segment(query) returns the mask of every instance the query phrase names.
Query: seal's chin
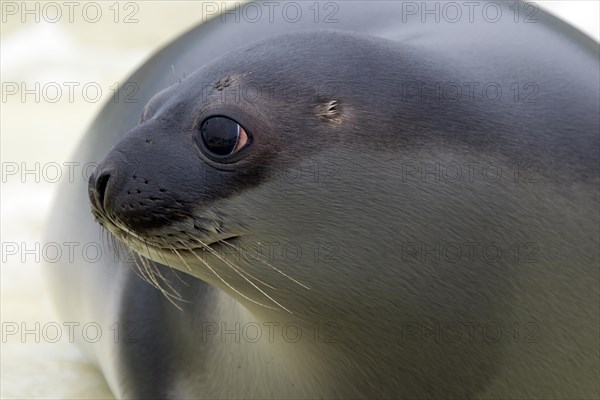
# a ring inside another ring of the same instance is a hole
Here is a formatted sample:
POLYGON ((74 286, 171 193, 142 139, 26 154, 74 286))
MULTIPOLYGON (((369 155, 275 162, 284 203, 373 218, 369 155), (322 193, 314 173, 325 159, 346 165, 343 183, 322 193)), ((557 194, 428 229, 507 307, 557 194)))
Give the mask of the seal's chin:
POLYGON ((195 253, 212 253, 217 249, 223 246, 234 246, 236 241, 241 235, 236 233, 214 232, 189 232, 185 230, 166 229, 162 232, 145 235, 130 229, 126 226, 118 221, 95 214, 97 222, 118 240, 126 246, 137 253, 160 262, 164 262, 163 256, 166 254, 173 254, 177 255, 195 253))
POLYGON ((151 250, 160 253, 176 253, 181 254, 197 252, 209 252, 221 246, 234 245, 239 235, 219 235, 219 237, 209 238, 202 240, 198 239, 198 243, 186 243, 182 241, 176 241, 176 243, 164 242, 158 242, 148 239, 143 239, 137 236, 122 232, 117 238, 129 247, 137 251, 146 249, 147 251, 151 250))

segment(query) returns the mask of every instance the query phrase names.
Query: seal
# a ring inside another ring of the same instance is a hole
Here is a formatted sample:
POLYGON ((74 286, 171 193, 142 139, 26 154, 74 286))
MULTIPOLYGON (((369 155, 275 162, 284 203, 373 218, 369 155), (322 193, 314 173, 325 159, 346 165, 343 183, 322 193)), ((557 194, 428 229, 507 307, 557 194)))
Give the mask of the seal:
POLYGON ((140 87, 141 104, 107 104, 90 129, 77 153, 80 161, 100 161, 86 184, 72 185, 60 193, 49 234, 53 241, 98 241, 104 256, 94 264, 79 257, 47 268, 63 318, 70 321, 93 321, 111 331, 95 343, 81 343, 82 350, 97 362, 116 398, 439 398, 592 397, 598 395, 598 233, 599 133, 598 48, 593 42, 549 15, 538 13, 538 24, 463 22, 455 24, 398 23, 404 4, 340 3, 340 25, 333 30, 310 30, 312 23, 236 24, 213 20, 190 31, 157 54, 129 79, 140 87), (186 76, 172 83, 171 65, 186 76))

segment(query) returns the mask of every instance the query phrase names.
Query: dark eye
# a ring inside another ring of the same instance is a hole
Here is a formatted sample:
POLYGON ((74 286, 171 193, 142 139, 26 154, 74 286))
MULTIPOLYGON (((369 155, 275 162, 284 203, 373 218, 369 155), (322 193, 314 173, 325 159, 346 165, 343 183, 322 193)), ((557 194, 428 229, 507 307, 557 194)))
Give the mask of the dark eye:
POLYGON ((201 140, 206 150, 215 156, 222 157, 232 155, 236 153, 248 144, 249 138, 244 128, 235 121, 225 117, 218 116, 208 118, 201 124, 200 131, 201 140))

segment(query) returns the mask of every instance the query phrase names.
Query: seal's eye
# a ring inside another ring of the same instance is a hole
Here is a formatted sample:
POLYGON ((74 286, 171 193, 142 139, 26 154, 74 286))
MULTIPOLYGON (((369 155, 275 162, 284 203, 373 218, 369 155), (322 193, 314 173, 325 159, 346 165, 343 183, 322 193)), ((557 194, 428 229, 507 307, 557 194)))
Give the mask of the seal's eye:
POLYGON ((243 127, 233 120, 225 117, 217 116, 206 119, 202 124, 200 128, 200 134, 204 148, 214 156, 221 157, 232 155, 236 153, 240 150, 247 144, 249 139, 247 134, 243 127))

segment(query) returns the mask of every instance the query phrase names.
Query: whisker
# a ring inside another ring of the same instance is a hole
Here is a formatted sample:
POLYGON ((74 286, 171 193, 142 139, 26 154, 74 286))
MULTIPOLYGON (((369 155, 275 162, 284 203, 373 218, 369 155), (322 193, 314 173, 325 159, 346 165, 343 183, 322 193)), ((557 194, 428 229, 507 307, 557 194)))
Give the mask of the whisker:
MULTIPOLYGON (((262 294, 268 298, 274 303, 280 307, 284 310, 291 314, 294 313, 289 310, 283 306, 274 299, 260 288, 253 282, 243 275, 241 274, 239 275, 243 278, 262 294)), ((230 267, 237 271, 236 267, 231 264, 225 259, 218 254, 214 249, 210 248, 207 244, 196 238, 193 238, 205 247, 209 251, 230 267)))
MULTIPOLYGON (((124 245, 123 249, 127 252, 129 256, 133 261, 136 267, 137 267, 137 271, 136 272, 136 268, 131 268, 136 275, 141 279, 147 282, 157 289, 159 289, 160 288, 156 287, 150 279, 150 277, 146 276, 145 270, 146 269, 141 267, 140 264, 136 258, 134 252, 129 246, 125 245, 124 245)), ((120 256, 118 256, 120 261, 120 256)), ((115 239, 113 235, 113 239, 115 239)))
MULTIPOLYGON (((257 259, 257 260, 263 263, 282 275, 299 285, 303 287, 308 290, 312 290, 309 287, 301 283, 295 279, 291 277, 268 262, 262 259, 258 258, 257 259)), ((220 240, 220 242, 226 245, 232 247, 236 247, 231 244, 223 240, 220 240)), ((258 245, 262 244, 259 242, 257 242, 258 245)))
MULTIPOLYGON (((151 260, 146 259, 146 260, 149 264, 149 268, 155 276, 158 276, 167 286, 172 292, 173 296, 173 298, 177 298, 179 300, 184 301, 180 294, 179 293, 172 285, 162 274, 158 268, 154 265, 153 265, 151 260)), ((143 263, 144 258, 140 257, 143 263)))
MULTIPOLYGON (((233 287, 220 276, 206 261, 201 259, 194 251, 190 252, 201 262, 220 280, 227 286, 236 293, 250 301, 258 305, 271 309, 275 310, 275 308, 266 305, 254 300, 243 294, 233 287)), ((181 256, 177 250, 174 246, 170 245, 173 251, 190 270, 192 269, 189 266, 181 256)))
POLYGON ((171 273, 183 284, 188 287, 189 287, 189 283, 188 283, 181 278, 177 272, 177 270, 171 267, 170 270, 171 273))
POLYGON ((181 301, 185 301, 180 295, 160 273, 159 271, 155 270, 145 262, 151 263, 152 261, 141 256, 137 257, 134 251, 130 247, 132 246, 126 245, 123 248, 128 252, 139 272, 137 272, 133 269, 134 273, 139 277, 161 292, 174 306, 180 310, 182 310, 172 299, 181 301), (174 295, 163 288, 156 278, 157 274, 175 293, 174 295))
MULTIPOLYGON (((239 274, 240 273, 247 276, 268 287, 276 291, 277 291, 277 288, 265 282, 246 271, 244 271, 241 267, 237 266, 232 266, 237 270, 239 270, 239 274)), ((214 254, 221 260, 225 261, 224 257, 221 255, 217 253, 214 254)), ((189 234, 188 235, 189 237, 194 240, 198 241, 198 239, 193 236, 189 234)), ((218 241, 221 242, 226 243, 225 241, 221 240, 218 241)), ((208 248, 213 251, 215 250, 213 249, 208 248)), ((205 247, 207 246, 202 245, 205 247)), ((200 244, 202 244, 201 241, 200 244)))

